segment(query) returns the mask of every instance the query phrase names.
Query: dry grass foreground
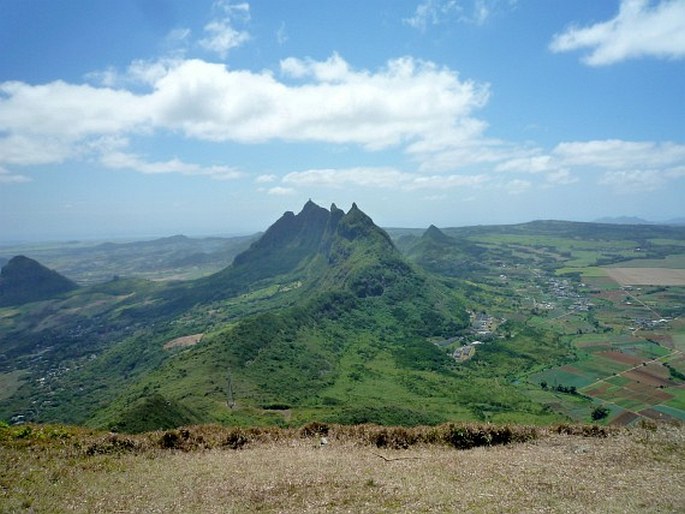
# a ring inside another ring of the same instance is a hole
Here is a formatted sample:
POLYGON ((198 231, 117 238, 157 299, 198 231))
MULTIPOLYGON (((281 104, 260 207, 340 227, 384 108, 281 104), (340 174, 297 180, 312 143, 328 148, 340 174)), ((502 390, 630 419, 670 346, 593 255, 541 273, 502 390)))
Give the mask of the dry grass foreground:
POLYGON ((0 427, 0 512, 197 513, 254 512, 484 512, 685 512, 685 425, 643 426, 639 428, 602 430, 570 427, 507 429, 516 436, 507 444, 457 449, 452 442, 477 441, 473 436, 487 434, 488 428, 450 426, 433 429, 391 429, 369 426, 356 427, 316 426, 295 431, 228 430, 215 427, 194 427, 184 430, 129 436, 96 433, 68 427, 0 427), (323 433, 328 444, 320 445, 323 433))

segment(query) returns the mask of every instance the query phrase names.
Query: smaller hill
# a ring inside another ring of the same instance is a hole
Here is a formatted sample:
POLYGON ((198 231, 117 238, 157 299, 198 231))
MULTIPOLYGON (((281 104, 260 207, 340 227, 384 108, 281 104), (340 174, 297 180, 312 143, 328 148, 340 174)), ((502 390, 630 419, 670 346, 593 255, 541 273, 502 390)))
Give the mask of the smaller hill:
POLYGON ((75 283, 57 272, 46 267, 34 260, 24 256, 15 256, 0 269, 0 306, 17 305, 47 299, 72 290, 78 287, 75 283))
POLYGON ((198 419, 191 410, 175 401, 170 400, 158 394, 154 394, 150 396, 141 398, 131 404, 111 422, 109 428, 120 432, 133 433, 139 433, 148 431, 163 430, 196 423, 198 419))
POLYGON ((455 238, 448 235, 433 225, 431 225, 420 238, 412 237, 404 242, 403 249, 406 256, 412 261, 431 272, 454 277, 464 276, 480 266, 478 258, 484 250, 464 238, 455 238))

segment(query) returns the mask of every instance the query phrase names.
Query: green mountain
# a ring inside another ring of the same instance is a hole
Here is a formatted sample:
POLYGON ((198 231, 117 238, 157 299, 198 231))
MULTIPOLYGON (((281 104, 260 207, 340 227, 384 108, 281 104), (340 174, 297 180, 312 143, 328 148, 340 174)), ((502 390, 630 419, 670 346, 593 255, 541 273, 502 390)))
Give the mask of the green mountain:
POLYGON ((15 256, 0 269, 0 306, 18 305, 50 298, 76 289, 76 284, 57 272, 49 269, 34 260, 24 256, 15 256))
POLYGON ((187 405, 198 419, 250 423, 263 419, 282 420, 283 409, 300 420, 327 418, 346 422, 366 418, 370 421, 404 423, 441 421, 445 417, 426 410, 422 400, 415 398, 416 412, 403 403, 403 388, 396 381, 413 383, 412 373, 450 373, 454 361, 429 341, 430 337, 446 338, 463 328, 469 321, 460 299, 449 289, 404 261, 387 234, 354 204, 347 214, 333 206, 328 211, 309 201, 298 215, 287 212, 224 271, 194 284, 186 294, 208 294, 213 302, 225 301, 233 295, 254 295, 249 286, 291 284, 293 289, 283 294, 283 301, 260 314, 245 317, 205 335, 197 347, 180 352, 130 386, 120 398, 93 418, 94 424, 122 427, 121 419, 129 419, 128 409, 148 394, 160 394, 177 404, 187 405))

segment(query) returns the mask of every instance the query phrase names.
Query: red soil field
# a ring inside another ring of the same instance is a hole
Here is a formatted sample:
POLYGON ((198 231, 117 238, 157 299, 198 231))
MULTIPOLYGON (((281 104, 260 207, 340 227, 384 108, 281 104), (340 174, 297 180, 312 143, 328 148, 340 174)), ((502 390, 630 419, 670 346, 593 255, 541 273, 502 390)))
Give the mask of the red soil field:
POLYGON ((642 366, 632 370, 624 372, 623 376, 641 384, 645 384, 649 386, 656 387, 662 386, 666 387, 674 385, 669 379, 669 373, 667 369, 660 364, 653 364, 646 366, 642 366))
POLYGON ((591 396, 601 396, 606 394, 608 390, 611 386, 611 384, 604 382, 602 382, 591 388, 584 391, 584 394, 591 396))
POLYGON ((673 399, 673 395, 642 382, 632 382, 623 387, 621 397, 638 401, 649 404, 658 404, 673 399))
POLYGON ((611 425, 624 426, 628 425, 639 418, 640 416, 633 412, 629 411, 624 411, 615 418, 609 423, 611 425))
POLYGON ((635 356, 627 354, 617 351, 602 351, 597 354, 612 360, 625 364, 633 365, 634 366, 642 363, 644 359, 641 359, 635 356))
POLYGON ((665 413, 656 410, 651 408, 643 410, 639 412, 640 415, 651 418, 651 419, 669 421, 673 420, 677 420, 677 419, 665 413))

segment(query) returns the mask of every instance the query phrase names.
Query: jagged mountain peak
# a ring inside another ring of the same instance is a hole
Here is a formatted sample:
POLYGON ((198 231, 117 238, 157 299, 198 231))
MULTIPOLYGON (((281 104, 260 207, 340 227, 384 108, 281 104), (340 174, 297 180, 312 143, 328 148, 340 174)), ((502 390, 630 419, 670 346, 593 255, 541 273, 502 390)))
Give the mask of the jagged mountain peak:
POLYGON ((241 275, 240 282, 255 281, 304 269, 312 262, 327 262, 328 266, 339 265, 355 253, 372 251, 376 255, 393 254, 398 253, 389 236, 380 228, 354 203, 347 213, 332 204, 330 210, 321 207, 309 199, 298 214, 288 211, 272 225, 267 230, 260 239, 253 243, 248 250, 236 256, 232 266, 222 272, 226 278, 241 275))
POLYGON ((385 231, 384 231, 373 222, 373 220, 353 203, 350 209, 339 221, 337 234, 346 239, 351 240, 363 237, 374 236, 379 237, 394 248, 392 241, 385 231))

